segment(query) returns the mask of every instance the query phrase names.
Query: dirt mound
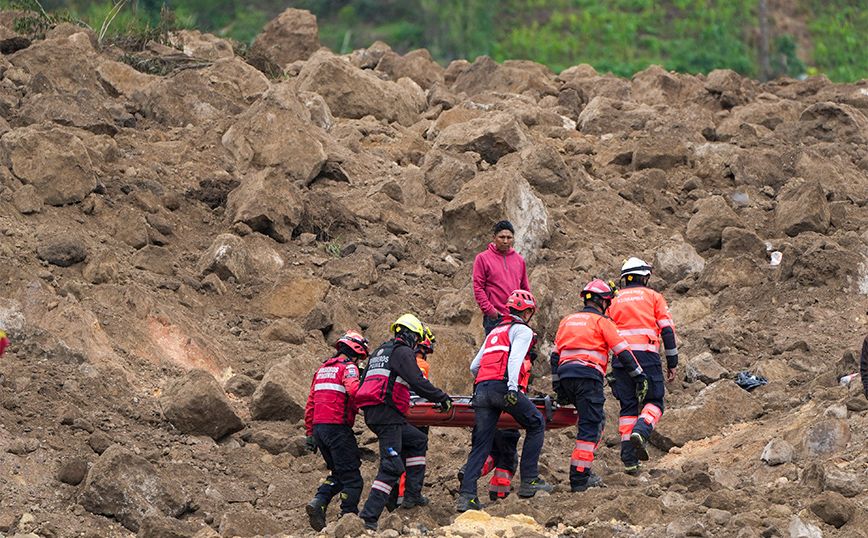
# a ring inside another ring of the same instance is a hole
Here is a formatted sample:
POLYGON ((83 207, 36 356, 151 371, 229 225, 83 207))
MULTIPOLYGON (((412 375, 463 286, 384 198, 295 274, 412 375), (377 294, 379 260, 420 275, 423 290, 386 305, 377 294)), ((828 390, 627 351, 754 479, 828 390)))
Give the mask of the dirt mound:
MULTIPOLYGON (((653 285, 668 297, 683 361, 651 445, 652 460, 637 478, 621 472, 616 401, 606 401, 608 422, 595 467, 609 487, 572 495, 565 486, 574 430, 548 431, 540 474, 556 485, 553 494, 493 503, 485 515, 455 519, 456 471, 469 451, 470 432, 432 427, 426 488, 430 505, 383 516, 380 533, 451 536, 868 536, 868 404, 857 381, 841 387, 838 379, 857 370, 855 355, 868 323, 868 82, 832 84, 823 76, 761 84, 725 70, 693 77, 650 67, 627 81, 578 65, 558 75, 533 62, 455 61, 444 70, 423 50, 400 56, 383 44, 342 57, 321 49, 308 13, 290 9, 268 25, 259 43, 286 75, 271 80, 236 56, 216 37, 187 32, 177 40, 199 62, 164 75, 144 75, 119 62, 117 49, 102 50, 89 33, 64 30, 0 57, 0 221, 3 282, 0 317, 12 341, 0 365, 0 532, 11 535, 110 537, 313 535, 303 507, 326 472, 321 457, 304 451, 301 417, 312 374, 343 330, 360 330, 377 346, 397 316, 413 311, 438 335, 430 379, 453 394, 470 394, 472 381, 467 366, 484 333, 470 285, 473 257, 488 243, 492 223, 507 218, 516 225, 516 247, 528 261, 530 284, 541 308, 533 323, 545 357, 560 319, 578 308, 580 288, 592 277, 616 279, 622 259, 635 255, 654 262, 653 285), (748 392, 734 382, 743 370, 770 381, 748 392)), ((376 440, 360 420, 356 427, 368 487, 376 469, 376 440)), ((530 393, 552 392, 546 360, 533 369, 530 393)), ((326 527, 326 535, 356 535, 361 529, 351 518, 326 527)))

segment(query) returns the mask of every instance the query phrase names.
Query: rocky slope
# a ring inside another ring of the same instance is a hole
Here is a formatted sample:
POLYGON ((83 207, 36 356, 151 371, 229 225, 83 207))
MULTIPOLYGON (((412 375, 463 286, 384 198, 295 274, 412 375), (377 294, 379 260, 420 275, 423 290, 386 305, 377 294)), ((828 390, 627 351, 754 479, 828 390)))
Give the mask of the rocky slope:
MULTIPOLYGON (((533 321, 544 357, 560 319, 579 307, 579 289, 592 277, 616 279, 622 259, 638 255, 655 265, 652 285, 668 297, 683 359, 652 443, 652 461, 638 478, 623 474, 618 456, 617 405, 607 400, 608 423, 595 467, 609 487, 572 495, 565 486, 574 430, 550 430, 541 460, 541 474, 557 485, 554 493, 525 500, 511 498, 455 521, 456 471, 470 447, 468 430, 432 428, 426 489, 431 505, 384 515, 380 534, 456 536, 868 536, 868 403, 857 381, 841 387, 838 378, 857 371, 856 359, 866 328, 868 221, 868 81, 834 85, 822 76, 760 84, 724 70, 691 77, 651 67, 626 81, 580 65, 556 74, 533 62, 456 61, 443 69, 424 50, 398 55, 381 42, 342 58, 318 48, 315 19, 290 9, 263 30, 258 47, 285 73, 274 79, 233 54, 228 42, 192 31, 174 35, 178 49, 152 44, 131 63, 165 67, 166 75, 148 75, 123 62, 126 52, 101 44, 91 32, 62 24, 34 43, 15 34, 7 13, 0 20, 0 221, 3 283, 0 317, 13 342, 0 362, 0 531, 6 535, 111 537, 312 536, 303 508, 326 473, 321 457, 303 452, 302 410, 311 374, 343 330, 359 329, 376 345, 385 340, 390 323, 405 311, 417 314, 438 336, 430 378, 453 395, 470 393, 468 362, 482 339, 481 321, 470 286, 473 256, 487 244, 494 221, 512 220, 540 309, 533 321), (763 375, 770 383, 748 392, 733 382, 740 371, 763 375)), ((376 438, 358 421, 367 485, 376 471, 376 438)), ((534 368, 531 393, 550 393, 550 376, 543 360, 534 368)), ((326 535, 363 535, 359 521, 347 518, 326 528, 326 535)))

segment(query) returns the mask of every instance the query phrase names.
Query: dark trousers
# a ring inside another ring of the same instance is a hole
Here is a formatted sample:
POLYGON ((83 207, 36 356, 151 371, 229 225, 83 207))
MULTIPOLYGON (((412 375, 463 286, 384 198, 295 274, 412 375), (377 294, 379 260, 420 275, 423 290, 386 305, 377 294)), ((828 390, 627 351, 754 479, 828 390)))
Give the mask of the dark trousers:
POLYGON ((493 476, 490 483, 489 496, 491 500, 508 496, 512 478, 517 471, 519 458, 517 446, 521 435, 520 431, 515 429, 495 430, 490 456, 491 454, 494 464, 493 476))
POLYGON ((483 316, 483 326, 486 336, 490 333, 491 330, 501 322, 502 316, 496 319, 492 319, 487 316, 483 316))
POLYGON ((406 472, 405 485, 405 496, 417 496, 421 494, 426 468, 425 459, 428 437, 417 428, 405 422, 401 424, 368 424, 369 429, 377 435, 379 444, 380 465, 368 498, 359 516, 367 523, 376 525, 390 495, 397 495, 397 485, 401 475, 406 472))
POLYGON ((358 513, 358 507, 363 487, 363 481, 360 471, 361 464, 359 451, 353 430, 350 426, 337 424, 314 424, 313 429, 314 439, 325 461, 330 473, 317 491, 316 496, 328 504, 335 495, 341 493, 341 513, 358 513))
POLYGON ((472 435, 472 447, 467 461, 463 480, 459 493, 477 496, 477 483, 483 466, 491 451, 498 420, 502 412, 507 412, 527 431, 523 445, 520 466, 522 479, 538 477, 538 461, 544 439, 545 429, 545 421, 536 406, 522 393, 518 393, 518 402, 512 406, 506 406, 505 398, 508 391, 505 381, 483 381, 475 386, 473 400, 475 423, 472 435))
POLYGON ((605 422, 604 404, 605 400, 602 381, 595 378, 561 378, 560 382, 569 399, 574 405, 578 413, 577 442, 571 459, 570 470, 570 481, 571 487, 586 485, 590 476, 590 471, 594 456, 594 451, 601 438, 605 422))
POLYGON ((663 411, 663 400, 665 392, 665 382, 659 355, 655 354, 657 360, 655 364, 647 364, 643 362, 642 367, 649 380, 649 389, 645 399, 640 403, 636 395, 636 384, 632 377, 622 368, 611 368, 615 378, 615 382, 611 387, 612 395, 620 401, 619 430, 621 437, 621 460, 627 466, 636 464, 639 460, 635 455, 635 449, 629 439, 630 433, 637 432, 645 439, 649 439, 656 422, 650 424, 647 420, 638 418, 646 406, 656 406, 661 416, 663 411), (634 426, 629 424, 634 421, 634 426))

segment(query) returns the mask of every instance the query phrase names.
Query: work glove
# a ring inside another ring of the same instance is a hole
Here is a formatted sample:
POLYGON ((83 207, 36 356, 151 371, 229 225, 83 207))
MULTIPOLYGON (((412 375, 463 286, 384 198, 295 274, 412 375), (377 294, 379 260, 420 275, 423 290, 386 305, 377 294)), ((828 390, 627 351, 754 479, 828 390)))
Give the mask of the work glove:
POLYGON ((518 400, 518 392, 514 390, 510 390, 504 397, 505 403, 507 407, 511 407, 517 404, 518 400))
POLYGON ((6 331, 0 330, 0 355, 4 355, 3 354, 9 342, 5 332, 6 331))
POLYGON ((313 435, 307 435, 305 441, 305 448, 309 451, 315 454, 319 450, 315 442, 313 435))
POLYGON ((616 379, 613 373, 610 372, 610 373, 605 376, 605 380, 609 386, 614 386, 616 379))
POLYGON ((649 388, 649 384, 647 376, 643 372, 634 378, 634 380, 636 383, 636 396, 641 403, 647 395, 649 388))
POLYGON ((438 409, 440 413, 446 413, 450 411, 453 405, 453 400, 447 396, 447 399, 443 401, 438 404, 438 409))
POLYGON ((532 364, 534 363, 538 356, 537 352, 532 347, 528 354, 528 358, 532 364))

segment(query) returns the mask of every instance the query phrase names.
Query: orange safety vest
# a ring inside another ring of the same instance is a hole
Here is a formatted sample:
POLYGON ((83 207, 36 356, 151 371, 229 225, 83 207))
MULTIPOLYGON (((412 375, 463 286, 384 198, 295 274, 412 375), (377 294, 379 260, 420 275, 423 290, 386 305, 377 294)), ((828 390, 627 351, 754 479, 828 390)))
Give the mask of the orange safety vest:
POLYGON ((621 335, 626 339, 632 351, 659 353, 660 337, 660 330, 665 327, 675 327, 665 300, 661 294, 649 288, 639 286, 623 288, 613 300, 607 312, 617 326, 621 335))
POLYGON ((610 351, 616 354, 630 347, 627 341, 619 334, 618 329, 614 322, 607 317, 597 313, 582 311, 567 316, 560 322, 555 339, 555 351, 560 355, 559 366, 572 362, 595 369, 604 377, 608 364, 610 351))

